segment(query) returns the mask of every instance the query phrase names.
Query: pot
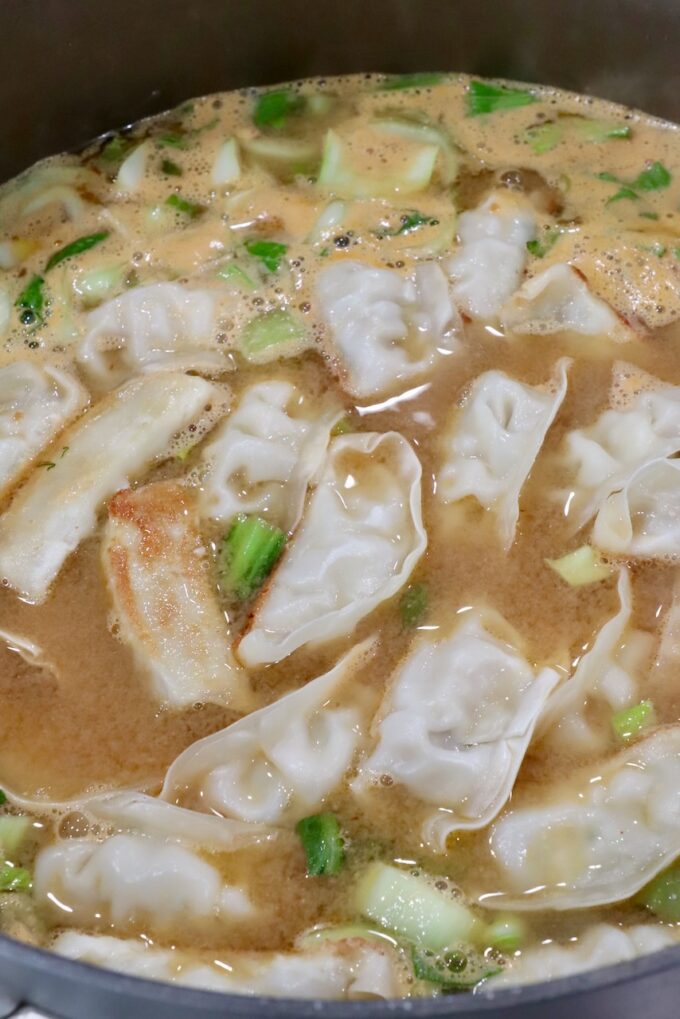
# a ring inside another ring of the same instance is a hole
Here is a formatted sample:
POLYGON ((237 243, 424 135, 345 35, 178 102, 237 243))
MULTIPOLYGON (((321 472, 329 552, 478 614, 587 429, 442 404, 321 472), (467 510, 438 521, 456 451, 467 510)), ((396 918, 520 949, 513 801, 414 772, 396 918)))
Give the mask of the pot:
MULTIPOLYGON (((0 66, 4 67, 0 180, 9 177, 45 155, 81 145, 99 133, 163 110, 202 93, 311 76, 370 70, 391 72, 443 69, 546 83, 610 98, 680 122, 680 100, 675 77, 680 28, 680 8, 671 0, 301 0, 121 0, 112 5, 88 0, 0 0, 0 66)), ((378 1019, 389 1017, 486 1019, 600 1019, 610 1015, 622 1019, 664 1019, 676 1015, 680 991, 680 947, 617 966, 543 984, 485 994, 413 1001, 339 1003, 289 1001, 220 995, 149 982, 71 962, 0 936, 0 1017, 9 1015, 22 1002, 60 1019, 250 1019, 378 1019)))

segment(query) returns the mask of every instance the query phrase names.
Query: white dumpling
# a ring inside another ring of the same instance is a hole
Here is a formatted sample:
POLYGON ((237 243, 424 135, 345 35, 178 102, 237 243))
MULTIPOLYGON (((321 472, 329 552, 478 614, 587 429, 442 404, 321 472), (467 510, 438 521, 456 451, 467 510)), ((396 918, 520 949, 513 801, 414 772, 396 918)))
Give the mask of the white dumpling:
POLYGON ((454 299, 460 310, 473 318, 492 319, 497 317, 505 303, 518 287, 528 258, 527 243, 536 236, 536 220, 534 211, 528 203, 509 191, 493 192, 478 208, 463 213, 457 222, 460 248, 448 264, 448 271, 453 280, 454 299))
POLYGON ((120 931, 139 923, 149 924, 154 931, 170 930, 173 924, 202 928, 218 922, 222 924, 250 916, 255 909, 242 889, 225 884, 218 870, 198 855, 183 846, 161 839, 135 834, 117 834, 98 842, 83 838, 66 839, 40 851, 36 859, 34 875, 34 898, 56 923, 71 926, 110 925, 120 931))
POLYGON ((253 697, 247 675, 235 660, 230 649, 231 635, 211 580, 209 552, 201 536, 195 494, 180 482, 168 481, 120 491, 111 499, 102 542, 102 563, 121 640, 132 648, 141 667, 149 674, 160 703, 177 709, 201 702, 220 702, 242 711, 253 706, 253 697))
POLYGON ((460 318, 450 295, 448 281, 436 263, 425 263, 416 268, 411 279, 395 271, 355 261, 343 260, 328 266, 318 275, 317 296, 322 316, 328 327, 343 368, 344 386, 353 396, 364 397, 382 393, 423 374, 434 364, 439 352, 449 353, 457 347, 456 334, 460 332, 460 318))
POLYGON ((395 676, 377 717, 377 746, 361 766, 351 787, 357 796, 381 787, 381 777, 386 775, 422 801, 435 807, 424 822, 422 836, 436 851, 445 852, 448 835, 457 830, 483 828, 496 816, 508 799, 541 710, 559 678, 554 669, 535 670, 507 640, 509 626, 494 614, 466 613, 454 633, 445 640, 419 642, 395 676), (500 640, 493 630, 504 634, 500 640))
POLYGON ((204 371, 212 375, 229 370, 229 364, 217 345, 218 300, 216 291, 195 289, 179 283, 159 282, 131 289, 87 314, 87 331, 77 348, 77 360, 91 381, 101 388, 112 388, 139 372, 159 369, 204 371))
POLYGON ((608 496, 600 507, 593 528, 593 542, 599 548, 612 554, 646 558, 676 557, 680 555, 680 459, 659 459, 650 461, 633 474, 624 487, 608 496))
POLYGON ((238 657, 249 667, 279 661, 306 644, 314 644, 351 633, 358 622, 382 602, 399 592, 427 547, 427 537, 422 522, 421 497, 421 465, 409 442, 396 432, 382 433, 361 433, 336 437, 330 445, 325 469, 308 502, 306 512, 271 581, 256 606, 252 626, 238 645, 238 657))
POLYGON ((626 927, 617 927, 610 924, 596 924, 575 940, 570 938, 566 945, 550 941, 516 952, 503 972, 485 981, 481 990, 535 983, 562 978, 637 958, 677 944, 679 934, 669 927, 647 924, 642 924, 626 927))
POLYGON ((497 529, 505 550, 512 545, 519 515, 519 499, 521 491, 566 394, 569 359, 563 358, 557 364, 554 376, 545 386, 536 387, 520 382, 497 370, 487 371, 475 380, 444 441, 444 463, 436 479, 439 498, 449 503, 471 496, 495 515, 497 529))
POLYGON ((608 904, 630 898, 680 854, 680 725, 659 730, 605 763, 582 767, 560 784, 545 786, 539 799, 533 794, 530 806, 515 805, 495 822, 488 842, 501 876, 494 881, 499 891, 479 897, 482 905, 495 908, 568 910, 608 904))
POLYGON ((242 395, 238 405, 215 432, 202 454, 202 465, 206 473, 201 482, 200 510, 203 517, 228 522, 238 513, 259 513, 287 532, 297 525, 302 513, 308 485, 318 472, 323 462, 333 426, 342 414, 337 405, 315 408, 294 385, 286 381, 273 379, 252 385, 242 395))
POLYGON ((161 796, 170 801, 188 795, 189 803, 204 811, 249 822, 288 825, 318 810, 326 797, 341 781, 352 760, 362 734, 362 713, 355 698, 351 706, 343 695, 343 688, 366 660, 370 646, 364 643, 351 651, 329 672, 262 709, 255 711, 222 730, 192 744, 174 762, 167 773, 161 796))
POLYGON ((554 265, 526 281, 505 304, 500 315, 502 328, 510 332, 533 335, 546 335, 565 331, 590 336, 606 337, 616 342, 625 342, 636 339, 635 334, 607 303, 592 293, 584 276, 570 265, 561 263, 554 265))
POLYGON ((95 530, 99 506, 166 451, 175 435, 199 417, 214 396, 214 387, 200 378, 177 374, 159 373, 134 380, 87 411, 61 438, 67 453, 57 459, 53 469, 37 468, 0 519, 0 575, 23 596, 36 603, 44 600, 53 581, 71 552, 95 530))
POLYGON ((4 496, 19 479, 36 455, 50 443, 66 425, 86 407, 89 401, 88 393, 73 376, 58 368, 47 365, 41 366, 28 361, 16 361, 0 369, 0 496, 4 496))

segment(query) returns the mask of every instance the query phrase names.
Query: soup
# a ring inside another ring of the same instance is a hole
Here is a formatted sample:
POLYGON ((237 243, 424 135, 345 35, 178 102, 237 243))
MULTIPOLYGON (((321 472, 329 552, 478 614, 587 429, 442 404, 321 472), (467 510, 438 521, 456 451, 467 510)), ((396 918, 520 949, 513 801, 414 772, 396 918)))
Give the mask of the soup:
POLYGON ((675 126, 599 101, 550 89, 426 74, 308 81, 271 90, 210 95, 32 168, 0 191, 0 491, 1 727, 0 924, 6 934, 70 957, 177 984, 251 994, 343 998, 429 996, 541 980, 634 957, 677 942, 680 760, 679 617, 675 562, 680 551, 680 144, 675 126))

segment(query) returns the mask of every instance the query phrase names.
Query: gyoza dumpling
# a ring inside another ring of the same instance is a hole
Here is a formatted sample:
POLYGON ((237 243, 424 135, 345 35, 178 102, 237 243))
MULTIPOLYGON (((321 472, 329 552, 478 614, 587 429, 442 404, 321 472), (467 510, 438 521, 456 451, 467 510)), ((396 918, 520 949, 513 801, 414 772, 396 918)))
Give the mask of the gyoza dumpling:
POLYGON ((229 363, 216 344, 218 304, 216 291, 194 289, 179 283, 161 282, 131 289, 89 313, 86 334, 78 346, 77 359, 91 381, 101 388, 112 388, 138 372, 159 369, 182 371, 193 370, 216 374, 229 370, 229 363))
POLYGON ((37 468, 0 519, 0 575, 23 596, 35 602, 42 601, 69 554, 95 530, 98 509, 105 500, 122 488, 167 450, 174 436, 198 417, 218 395, 214 387, 200 378, 177 374, 159 373, 134 380, 87 411, 60 439, 66 452, 55 461, 52 469, 37 468))
POLYGON ((326 796, 338 785, 350 764, 361 737, 364 712, 358 707, 359 691, 354 688, 351 706, 344 688, 367 659, 370 644, 364 643, 350 652, 329 672, 266 707, 248 715, 222 730, 194 743, 176 759, 166 776, 161 796, 172 802, 178 797, 196 809, 246 821, 279 825, 292 824, 319 809, 326 796))
POLYGON ((222 702, 240 711, 253 707, 253 697, 247 675, 234 659, 230 648, 231 636, 223 613, 218 605, 215 585, 210 583, 209 554, 200 534, 195 494, 180 482, 168 481, 120 491, 111 499, 102 543, 102 561, 121 639, 132 648, 142 668, 148 672, 162 704, 177 708, 208 701, 222 702))
POLYGON ((460 319, 450 294, 448 283, 441 269, 434 263, 426 263, 417 267, 411 280, 393 270, 375 267, 360 262, 345 260, 331 265, 319 274, 317 292, 321 313, 327 325, 344 370, 344 388, 354 396, 363 397, 382 393, 423 374, 434 364, 440 348, 445 354, 457 347, 456 335, 460 330, 460 319))
POLYGON ((226 522, 239 513, 258 513, 286 531, 293 530, 301 516, 308 485, 323 463, 332 427, 342 414, 337 406, 313 407, 297 388, 287 381, 274 379, 252 385, 242 395, 238 405, 215 432, 202 454, 202 462, 207 472, 201 483, 200 507, 202 516, 226 522))
POLYGON ((444 442, 444 463, 438 475, 438 495, 446 502, 453 502, 472 495, 484 508, 495 513, 498 531, 505 549, 512 544, 519 515, 519 496, 550 427, 564 399, 567 388, 567 370, 571 362, 565 358, 558 362, 553 379, 543 387, 530 386, 495 370, 484 373, 476 379, 444 442))
POLYGON ((535 670, 516 649, 516 638, 504 620, 492 613, 465 613, 453 634, 445 640, 419 642, 395 675, 377 718, 377 746, 362 764, 351 788, 359 796, 373 788, 378 796, 382 776, 387 776, 434 809, 423 823, 422 838, 438 851, 445 851, 448 834, 456 830, 482 828, 494 818, 508 799, 536 723, 548 696, 560 678, 553 669, 535 670))
POLYGON ((534 211, 527 201, 506 190, 493 192, 478 208, 463 213, 458 221, 459 250, 448 263, 448 271, 453 280, 453 295, 459 309, 473 318, 491 319, 496 317, 505 303, 518 287, 528 258, 527 243, 536 236, 536 220, 534 211))
POLYGON ((650 461, 633 474, 624 487, 608 496, 599 509, 593 528, 593 543, 599 548, 612 554, 648 558, 663 558, 680 556, 680 459, 659 459, 650 461))
POLYGON ((280 661, 298 648, 349 634, 363 617, 402 588, 426 548, 427 538, 421 519, 421 464, 409 443, 396 432, 382 433, 360 433, 337 437, 331 443, 324 472, 307 505, 306 513, 268 587, 255 609, 252 627, 239 644, 237 655, 248 667, 280 661))
POLYGON ((540 799, 533 793, 529 807, 516 803, 493 824, 489 845, 501 876, 495 879, 496 892, 479 898, 483 906, 532 910, 585 908, 629 899, 680 854, 680 725, 672 726, 657 731, 607 762, 581 768, 560 784, 546 786, 540 799))
POLYGON ((38 365, 28 361, 16 361, 0 369, 0 497, 4 496, 18 480, 35 456, 53 440, 58 434, 90 402, 87 392, 73 376, 55 367, 38 365))

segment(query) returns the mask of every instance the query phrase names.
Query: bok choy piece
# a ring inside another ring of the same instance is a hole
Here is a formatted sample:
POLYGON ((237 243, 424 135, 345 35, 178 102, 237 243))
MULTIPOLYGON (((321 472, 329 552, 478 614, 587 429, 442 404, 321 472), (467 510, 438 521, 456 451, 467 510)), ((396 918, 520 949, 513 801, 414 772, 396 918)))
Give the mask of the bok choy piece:
POLYGON ((475 80, 470 83, 467 99, 467 108, 468 116, 476 116, 525 106, 537 102, 539 98, 527 90, 513 88, 502 85, 498 86, 485 82, 475 80))
POLYGON ((443 993, 454 993, 474 989, 481 981, 501 972, 502 967, 476 950, 464 948, 449 950, 436 953, 431 951, 414 948, 411 952, 415 978, 440 986, 443 993))
POLYGON ((334 875, 339 874, 344 862, 344 846, 339 821, 333 813, 328 812, 307 817, 300 820, 295 829, 300 838, 307 859, 307 874, 311 876, 334 875))
POLYGON ((644 906, 662 920, 668 923, 680 923, 680 865, 676 863, 651 881, 636 897, 636 901, 644 906))
POLYGON ((219 571, 220 585, 224 591, 240 600, 247 600, 259 589, 271 572, 283 551, 286 538, 284 532, 259 517, 238 514, 222 543, 219 555, 219 571))
POLYGON ((245 327, 241 336, 241 348, 245 356, 251 360, 256 360, 271 348, 292 345, 296 346, 307 337, 303 326, 286 310, 275 310, 255 317, 245 327))
POLYGON ((388 196, 396 192, 406 196, 425 190, 430 184, 439 152, 439 146, 431 144, 415 145, 408 165, 399 174, 358 172, 351 164, 348 152, 342 138, 332 129, 327 132, 317 184, 321 190, 349 198, 367 198, 388 196))
POLYGON ((32 881, 30 872, 24 868, 20 867, 16 867, 11 864, 7 864, 0 868, 0 891, 15 892, 22 892, 30 890, 32 881))
POLYGON ((257 98, 253 114, 253 120, 256 126, 261 129, 266 128, 281 130, 292 116, 302 113, 305 107, 305 98, 290 90, 276 90, 274 91, 266 92, 257 98))
POLYGON ((597 582, 607 578, 611 575, 612 569, 609 565, 602 561, 597 551, 591 545, 583 545, 574 551, 556 559, 545 559, 546 564, 573 588, 597 582))

